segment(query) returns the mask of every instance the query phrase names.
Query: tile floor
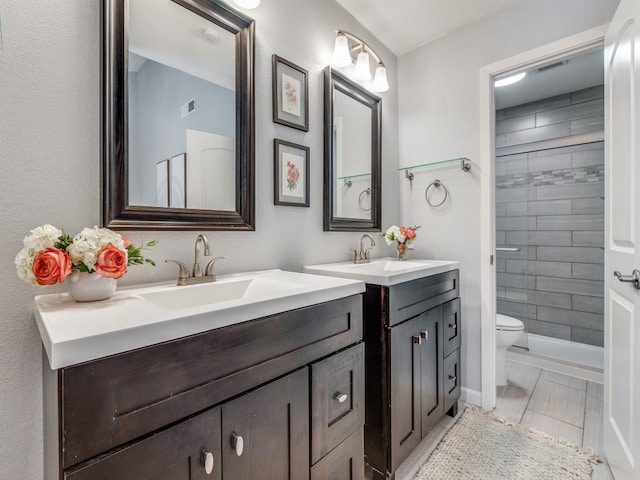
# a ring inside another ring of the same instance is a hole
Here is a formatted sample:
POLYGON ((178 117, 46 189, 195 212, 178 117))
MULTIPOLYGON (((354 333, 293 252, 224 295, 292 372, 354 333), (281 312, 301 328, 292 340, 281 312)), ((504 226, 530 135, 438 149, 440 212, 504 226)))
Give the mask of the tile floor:
MULTIPOLYGON (((560 437, 584 447, 593 449, 604 459, 602 448, 603 385, 589 381, 512 361, 507 361, 508 386, 498 387, 497 403, 495 412, 512 422, 530 426, 553 436, 560 437)), ((593 480, 613 480, 608 464, 603 463, 594 467, 593 480)))

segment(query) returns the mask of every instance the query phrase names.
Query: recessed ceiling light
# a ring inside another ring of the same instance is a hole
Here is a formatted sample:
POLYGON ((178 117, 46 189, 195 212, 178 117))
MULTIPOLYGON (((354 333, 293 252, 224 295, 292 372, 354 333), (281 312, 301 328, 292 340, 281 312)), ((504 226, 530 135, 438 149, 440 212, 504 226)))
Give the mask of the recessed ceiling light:
POLYGON ((526 72, 522 72, 515 75, 511 76, 495 81, 495 87, 501 87, 513 84, 521 80, 526 76, 526 72))

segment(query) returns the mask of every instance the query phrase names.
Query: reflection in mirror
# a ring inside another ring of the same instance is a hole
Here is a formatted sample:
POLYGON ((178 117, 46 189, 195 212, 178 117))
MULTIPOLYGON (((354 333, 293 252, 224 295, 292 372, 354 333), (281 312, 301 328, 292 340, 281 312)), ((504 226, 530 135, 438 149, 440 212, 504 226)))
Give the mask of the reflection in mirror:
POLYGON ((235 210, 235 35, 170 0, 129 0, 129 63, 128 67, 129 119, 129 204, 167 207, 182 208, 193 208, 215 210, 235 210), (166 185, 168 192, 164 192, 164 177, 154 177, 153 170, 156 163, 169 159, 170 180, 166 185))
POLYGON ((333 189, 335 193, 333 216, 345 218, 371 219, 371 175, 372 171, 371 156, 371 111, 369 107, 340 90, 336 88, 333 99, 333 164, 335 172, 333 189))
POLYGON ((105 0, 103 48, 104 71, 103 225, 117 228, 228 229, 253 230, 254 182, 253 21, 236 11, 220 0, 105 0))
POLYGON ((381 222, 381 184, 380 173, 381 163, 380 110, 380 99, 340 74, 327 67, 325 74, 325 200, 324 229, 331 231, 379 230, 381 222))

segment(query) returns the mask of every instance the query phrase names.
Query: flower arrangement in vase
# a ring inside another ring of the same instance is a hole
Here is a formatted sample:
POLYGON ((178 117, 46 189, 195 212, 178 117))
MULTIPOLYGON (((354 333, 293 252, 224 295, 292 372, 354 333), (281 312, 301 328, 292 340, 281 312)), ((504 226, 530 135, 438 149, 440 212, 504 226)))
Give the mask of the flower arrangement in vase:
POLYGON ((146 264, 155 265, 154 261, 142 256, 142 249, 155 246, 158 242, 154 240, 136 247, 125 237, 109 229, 96 227, 85 228, 73 238, 54 226, 46 224, 35 228, 23 240, 24 248, 16 255, 15 262, 18 276, 23 280, 34 285, 46 286, 64 282, 69 277, 71 296, 77 301, 91 301, 109 298, 115 292, 116 280, 122 277, 127 271, 127 266, 146 264))
POLYGON ((411 244, 416 237, 416 230, 421 226, 409 227, 400 227, 392 224, 382 235, 389 246, 396 241, 397 255, 398 260, 406 260, 406 250, 408 245, 411 244))

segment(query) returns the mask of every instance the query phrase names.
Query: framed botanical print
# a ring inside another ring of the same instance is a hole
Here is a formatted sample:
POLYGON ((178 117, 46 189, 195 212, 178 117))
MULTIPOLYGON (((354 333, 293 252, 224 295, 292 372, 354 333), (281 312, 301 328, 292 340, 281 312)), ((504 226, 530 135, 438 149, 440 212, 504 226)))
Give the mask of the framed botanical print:
POLYGON ((310 149, 307 147, 278 139, 274 139, 274 205, 281 205, 309 207, 309 182, 310 149))
POLYGON ((272 58, 273 108, 273 121, 290 127, 305 131, 309 131, 308 92, 308 74, 306 70, 274 54, 272 58))

